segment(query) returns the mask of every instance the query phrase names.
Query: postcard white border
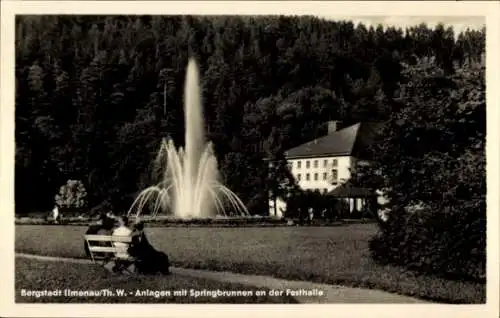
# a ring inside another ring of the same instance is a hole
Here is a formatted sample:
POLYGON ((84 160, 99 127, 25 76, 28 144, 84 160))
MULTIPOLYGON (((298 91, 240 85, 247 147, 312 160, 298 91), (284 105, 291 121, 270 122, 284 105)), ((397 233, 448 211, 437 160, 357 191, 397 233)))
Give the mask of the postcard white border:
POLYGON ((379 316, 386 317, 498 317, 499 291, 499 237, 498 233, 499 217, 499 160, 498 117, 500 77, 499 72, 500 6, 494 1, 424 1, 420 2, 392 1, 183 1, 3 1, 1 3, 1 96, 0 112, 1 116, 0 199, 0 249, 1 255, 0 316, 46 317, 192 317, 219 318, 225 316, 249 317, 260 314, 276 318, 308 316, 315 317, 375 317, 379 316), (14 14, 210 14, 251 15, 256 14, 313 15, 329 18, 334 17, 381 16, 392 17, 396 16, 457 17, 483 16, 487 18, 487 110, 488 124, 487 131, 488 241, 488 267, 487 301, 486 305, 353 305, 157 305, 150 304, 124 305, 15 304, 14 299, 14 115, 14 14))

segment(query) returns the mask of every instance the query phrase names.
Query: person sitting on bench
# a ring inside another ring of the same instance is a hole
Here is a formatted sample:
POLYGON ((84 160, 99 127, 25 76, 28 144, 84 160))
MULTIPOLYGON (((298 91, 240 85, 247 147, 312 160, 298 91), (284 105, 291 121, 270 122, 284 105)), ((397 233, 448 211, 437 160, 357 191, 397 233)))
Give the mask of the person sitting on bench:
POLYGON ((134 226, 134 230, 132 236, 132 242, 128 251, 130 255, 136 258, 136 268, 138 273, 145 274, 155 274, 160 273, 165 275, 170 274, 170 265, 168 256, 163 252, 156 250, 149 242, 144 231, 144 223, 139 221, 134 226))
MULTIPOLYGON (((114 246, 121 249, 122 251, 116 253, 115 256, 116 260, 115 261, 115 266, 112 271, 117 271, 131 264, 129 260, 130 256, 128 252, 129 244, 121 242, 113 242, 114 246)), ((112 232, 112 236, 118 236, 123 237, 132 235, 132 231, 129 226, 129 221, 127 216, 121 216, 117 218, 118 222, 118 227, 112 232)))
MULTIPOLYGON (((89 226, 89 227, 85 233, 85 235, 111 235, 115 222, 110 213, 102 213, 99 218, 97 224, 93 224, 89 226)), ((87 241, 85 241, 84 246, 85 252, 88 258, 89 256, 90 258, 90 254, 89 247, 87 241)))

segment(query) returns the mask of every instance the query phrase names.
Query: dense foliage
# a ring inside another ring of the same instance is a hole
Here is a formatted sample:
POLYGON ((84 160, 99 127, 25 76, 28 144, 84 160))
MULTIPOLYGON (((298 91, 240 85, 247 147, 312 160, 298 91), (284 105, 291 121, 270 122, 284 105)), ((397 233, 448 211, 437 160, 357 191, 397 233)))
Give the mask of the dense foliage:
POLYGON ((358 172, 357 181, 385 191, 392 206, 389 221, 382 234, 372 241, 371 247, 376 258, 382 261, 394 261, 412 268, 440 273, 447 276, 466 277, 481 280, 485 278, 486 262, 486 193, 485 146, 486 124, 485 73, 484 63, 473 63, 457 68, 451 75, 439 66, 434 59, 425 58, 412 65, 405 65, 402 74, 404 78, 397 93, 398 106, 387 120, 371 150, 375 155, 372 167, 358 172))
POLYGON ((51 207, 57 188, 68 179, 82 180, 88 192, 88 206, 92 207, 104 202, 121 202, 149 182, 150 166, 161 137, 170 136, 178 146, 183 144, 182 98, 185 69, 189 55, 197 58, 201 70, 204 108, 208 137, 214 144, 224 182, 239 195, 254 214, 266 211, 268 189, 280 196, 279 184, 269 181, 265 158, 279 158, 282 151, 325 133, 325 120, 340 119, 345 125, 362 120, 385 120, 390 118, 402 63, 413 63, 416 58, 435 56, 437 65, 451 74, 455 66, 479 59, 484 50, 484 31, 467 31, 454 39, 453 30, 440 26, 433 30, 423 25, 405 30, 355 26, 350 22, 333 22, 311 17, 292 17, 88 16, 63 16, 18 16, 16 20, 16 209, 19 213, 51 207))

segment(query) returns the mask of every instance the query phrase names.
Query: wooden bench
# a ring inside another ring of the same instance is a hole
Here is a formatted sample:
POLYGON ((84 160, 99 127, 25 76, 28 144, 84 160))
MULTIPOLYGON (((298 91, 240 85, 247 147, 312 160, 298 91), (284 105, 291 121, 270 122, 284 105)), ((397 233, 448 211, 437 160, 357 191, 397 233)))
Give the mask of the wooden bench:
POLYGON ((135 261, 136 259, 128 254, 128 248, 132 240, 131 236, 96 235, 85 235, 85 240, 87 244, 92 262, 100 264, 107 269, 122 272, 135 273, 135 261), (117 245, 114 243, 125 243, 117 245))

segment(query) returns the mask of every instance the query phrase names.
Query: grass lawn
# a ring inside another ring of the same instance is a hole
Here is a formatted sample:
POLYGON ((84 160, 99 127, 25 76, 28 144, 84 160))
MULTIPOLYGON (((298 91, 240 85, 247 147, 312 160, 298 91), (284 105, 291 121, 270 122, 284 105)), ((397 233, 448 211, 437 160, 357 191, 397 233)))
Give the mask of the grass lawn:
POLYGON ((284 296, 280 297, 262 296, 256 296, 256 288, 176 275, 164 276, 130 276, 113 274, 101 267, 88 264, 77 264, 60 262, 42 261, 27 259, 16 259, 16 269, 15 282, 17 303, 31 303, 35 302, 48 303, 69 303, 73 302, 80 303, 298 303, 293 298, 284 296), (191 289, 198 291, 206 290, 247 291, 251 292, 254 296, 231 296, 213 297, 201 295, 197 297, 189 296, 191 289), (27 291, 42 290, 62 290, 61 295, 40 297, 21 295, 22 288, 27 291), (108 294, 97 296, 67 296, 63 294, 65 289, 76 291, 95 291, 108 290, 108 294), (157 292, 164 291, 163 295, 146 295, 136 294, 138 290, 142 292, 149 290, 157 292), (174 295, 174 291, 184 290, 188 291, 186 296, 174 295), (121 289, 125 294, 119 295, 121 289), (110 295, 109 291, 115 294, 110 295))
MULTIPOLYGON (((283 278, 379 289, 424 299, 452 303, 484 303, 486 298, 486 289, 484 284, 446 280, 441 278, 420 275, 398 267, 377 265, 371 260, 368 249, 368 241, 377 231, 376 224, 353 224, 336 227, 225 228, 149 228, 146 233, 154 246, 168 254, 175 266, 206 269, 231 271, 240 273, 266 275, 283 278)), ((83 234, 86 228, 74 226, 54 226, 16 225, 16 251, 38 254, 68 257, 84 257, 83 244, 83 234)))

